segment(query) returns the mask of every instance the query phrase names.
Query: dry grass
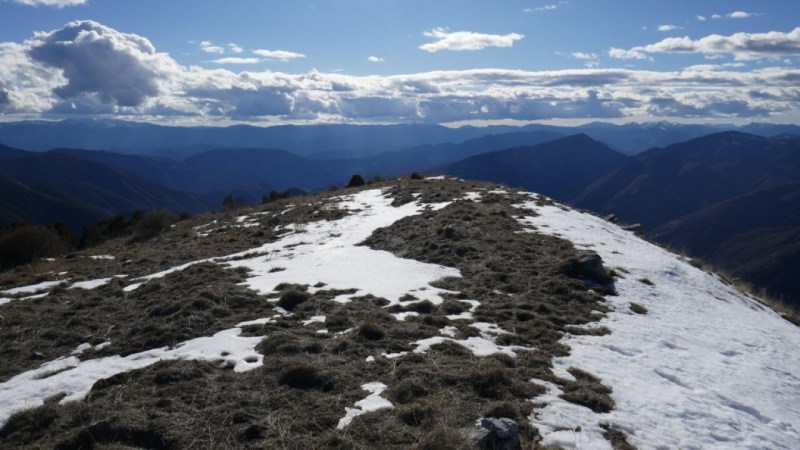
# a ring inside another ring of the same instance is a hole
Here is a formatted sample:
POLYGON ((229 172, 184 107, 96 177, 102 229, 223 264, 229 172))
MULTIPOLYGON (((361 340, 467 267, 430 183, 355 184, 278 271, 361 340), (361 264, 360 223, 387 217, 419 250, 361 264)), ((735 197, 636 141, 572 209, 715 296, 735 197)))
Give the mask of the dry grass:
MULTIPOLYGON (((389 311, 387 300, 368 295, 340 304, 330 299, 356 290, 319 290, 311 295, 306 286, 280 285, 274 295, 293 313, 266 324, 244 328, 245 335, 267 336, 256 349, 266 357, 264 367, 239 374, 212 362, 177 361, 163 362, 97 382, 87 400, 63 406, 48 405, 16 415, 0 432, 3 446, 137 448, 249 447, 282 449, 331 448, 441 449, 464 448, 468 432, 480 416, 502 416, 517 419, 524 448, 539 448, 537 432, 527 420, 535 398, 546 390, 529 380, 536 378, 560 383, 567 399, 600 411, 613 407, 610 392, 595 375, 577 370, 574 381, 557 379, 551 371, 553 357, 566 355, 570 350, 559 342, 565 332, 607 333, 606 329, 590 325, 603 316, 593 311, 608 311, 604 298, 581 281, 559 271, 560 264, 576 255, 569 241, 522 231, 515 218, 522 212, 510 205, 520 198, 486 194, 481 202, 457 201, 442 210, 425 212, 375 232, 364 244, 404 257, 458 268, 464 277, 439 280, 437 286, 457 291, 438 306, 407 297, 399 308, 389 311), (480 358, 452 341, 432 348, 428 353, 387 359, 380 354, 413 351, 413 342, 439 335, 443 326, 454 326, 457 340, 480 335, 468 322, 446 318, 470 309, 462 300, 479 300, 474 316, 512 333, 497 336, 497 343, 530 347, 513 358, 503 354, 480 358), (396 407, 359 416, 344 431, 335 429, 346 408, 367 395, 360 385, 377 380, 390 386, 384 394, 396 407), (303 326, 302 322, 317 314, 326 316, 326 323, 303 326), (400 322, 389 314, 401 310, 419 313, 400 322)), ((4 378, 69 352, 81 342, 99 343, 110 339, 113 345, 86 357, 128 353, 213 333, 244 320, 265 316, 272 304, 239 284, 247 274, 203 263, 146 284, 127 296, 118 281, 90 293, 61 290, 45 300, 4 304, 0 350, 9 363, 4 378), (43 355, 32 359, 33 349, 43 355)), ((191 228, 208 222, 208 216, 166 231, 137 247, 111 241, 107 252, 143 263, 139 275, 202 257, 229 253, 276 238, 273 230, 289 223, 340 217, 343 211, 320 212, 324 197, 290 207, 289 201, 280 200, 266 205, 272 213, 260 217, 264 228, 227 228, 196 239, 191 228)), ((457 200, 465 191, 494 186, 441 181, 409 180, 391 183, 396 204, 415 197, 427 203, 457 200)), ((114 261, 73 260, 75 273, 117 273, 124 266, 119 256, 114 261)))

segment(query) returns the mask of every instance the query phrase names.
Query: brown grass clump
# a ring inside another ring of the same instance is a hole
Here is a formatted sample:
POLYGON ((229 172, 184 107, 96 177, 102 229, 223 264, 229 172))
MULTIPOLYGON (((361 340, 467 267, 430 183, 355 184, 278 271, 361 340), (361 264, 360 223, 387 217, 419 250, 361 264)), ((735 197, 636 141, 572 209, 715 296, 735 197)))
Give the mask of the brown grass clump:
POLYGON ((358 335, 366 340, 370 340, 374 341, 382 339, 385 335, 385 331, 381 327, 374 323, 368 322, 360 325, 358 329, 358 335))
POLYGON ((295 289, 291 289, 284 292, 277 303, 277 307, 278 306, 288 311, 292 311, 299 305, 309 300, 309 295, 305 292, 295 289))
POLYGON ((635 450, 637 448, 627 442, 627 438, 624 432, 607 423, 603 423, 599 425, 605 430, 603 435, 611 445, 613 450, 635 450))
POLYGON ((567 380, 562 381, 562 387, 564 392, 560 397, 570 402, 585 406, 598 413, 610 412, 616 404, 610 396, 612 392, 610 388, 602 384, 599 378, 583 370, 576 368, 571 368, 567 370, 575 377, 575 381, 567 380))

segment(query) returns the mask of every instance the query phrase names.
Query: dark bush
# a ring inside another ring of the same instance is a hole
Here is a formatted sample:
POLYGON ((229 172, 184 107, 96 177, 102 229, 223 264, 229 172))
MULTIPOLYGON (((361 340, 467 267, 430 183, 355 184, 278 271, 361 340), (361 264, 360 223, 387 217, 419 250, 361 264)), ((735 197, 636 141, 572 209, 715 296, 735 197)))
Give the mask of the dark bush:
POLYGON ((375 324, 370 322, 366 322, 361 325, 358 330, 358 334, 363 338, 369 340, 380 340, 385 336, 385 332, 382 328, 375 324))
POLYGON ((415 180, 422 180, 424 177, 418 173, 417 172, 413 172, 410 177, 410 179, 415 180))
POLYGON ((319 389, 325 391, 332 389, 332 382, 329 377, 324 374, 320 373, 318 369, 312 366, 306 365, 297 365, 290 368, 283 372, 279 379, 279 384, 298 389, 319 389))
POLYGON ((309 300, 309 295, 305 292, 297 290, 292 289, 283 293, 276 305, 288 311, 293 311, 296 306, 309 300))
POLYGON ((364 179, 361 175, 357 174, 356 174, 351 177, 351 178, 348 183, 347 187, 350 188, 363 186, 366 184, 364 179))
POLYGON ((6 269, 29 263, 39 258, 56 256, 68 251, 68 245, 61 239, 57 233, 51 230, 33 225, 27 225, 9 232, 0 238, 0 269, 6 269))
POLYGON ((134 239, 140 241, 150 239, 158 235, 177 221, 177 217, 173 214, 165 210, 152 210, 142 214, 135 226, 135 234, 134 239))

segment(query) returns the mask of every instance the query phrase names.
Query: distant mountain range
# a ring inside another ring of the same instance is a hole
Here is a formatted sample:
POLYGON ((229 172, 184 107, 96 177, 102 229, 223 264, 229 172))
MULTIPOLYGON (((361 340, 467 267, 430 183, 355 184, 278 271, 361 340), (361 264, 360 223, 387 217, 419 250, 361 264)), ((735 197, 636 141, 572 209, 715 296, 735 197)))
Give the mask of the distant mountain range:
POLYGON ((101 219, 121 213, 131 213, 138 210, 165 208, 177 212, 198 212, 208 210, 210 204, 199 197, 166 187, 120 169, 60 152, 34 153, 3 147, 0 154, 0 224, 15 221, 30 221, 40 223, 62 222, 78 233, 84 225, 90 225, 101 219))
MULTIPOLYGON (((541 193, 603 215, 614 213, 624 222, 641 224, 651 238, 696 256, 760 286, 769 286, 770 293, 800 304, 800 242, 800 140, 793 126, 749 125, 762 135, 731 131, 717 132, 655 148, 630 156, 619 152, 620 146, 644 146, 706 131, 715 127, 666 124, 626 125, 590 124, 572 130, 567 136, 560 127, 531 126, 505 133, 483 135, 456 142, 436 142, 488 129, 404 125, 381 127, 341 126, 197 129, 98 121, 70 123, 76 128, 70 131, 67 123, 30 122, 0 125, 0 136, 27 128, 23 141, 42 143, 62 138, 73 143, 88 139, 100 143, 124 130, 132 141, 154 145, 156 136, 171 136, 165 144, 178 145, 170 139, 191 136, 184 147, 193 149, 190 156, 178 157, 63 148, 36 153, 0 145, 0 224, 20 219, 43 223, 62 221, 75 230, 111 215, 155 208, 194 212, 217 208, 228 194, 248 203, 256 202, 271 191, 317 191, 345 183, 352 174, 391 176, 404 175, 413 171, 445 173, 464 178, 502 183, 541 193), (279 148, 220 148, 195 152, 222 136, 232 137, 227 146, 266 136, 305 148, 305 155, 279 148), (88 126, 97 132, 83 138, 88 126), (403 150, 392 147, 416 143, 403 150), (325 145, 326 136, 332 139, 330 146, 325 145), (212 140, 202 144, 199 136, 212 140)), ((493 127, 491 131, 502 131, 511 127, 493 127)), ((131 141, 120 140, 117 145, 131 145, 131 141)))
POLYGON ((565 201, 575 198, 592 182, 625 164, 629 157, 615 151, 584 134, 578 134, 537 145, 507 149, 474 156, 440 167, 440 172, 466 179, 493 181, 539 193, 565 201))
MULTIPOLYGON (((545 125, 470 127, 452 128, 431 124, 371 125, 350 125, 346 124, 260 127, 241 125, 226 127, 187 127, 165 126, 116 120, 66 120, 62 121, 27 121, 0 123, 0 142, 15 147, 35 151, 44 151, 64 147, 166 156, 176 159, 218 148, 275 148, 315 159, 353 159, 420 146, 452 143, 456 144, 485 136, 524 132, 549 132, 563 136, 584 133, 618 151, 627 154, 636 154, 654 147, 661 147, 720 131, 734 130, 770 137, 782 134, 800 134, 800 127, 792 125, 754 124, 741 127, 730 125, 686 125, 665 122, 617 125, 598 122, 575 127, 545 125)), ((517 142, 506 147, 532 144, 517 142)))

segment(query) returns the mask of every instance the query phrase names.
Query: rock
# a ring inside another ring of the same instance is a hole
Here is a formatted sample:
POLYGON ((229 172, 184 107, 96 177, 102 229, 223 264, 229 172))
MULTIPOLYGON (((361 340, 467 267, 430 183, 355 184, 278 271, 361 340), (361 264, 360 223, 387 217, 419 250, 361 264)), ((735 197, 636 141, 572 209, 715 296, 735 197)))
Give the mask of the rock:
POLYGON ((639 236, 643 236, 644 234, 644 230, 642 225, 637 223, 637 224, 626 225, 621 227, 624 230, 633 232, 635 235, 639 236))
POLYGON ((604 216, 603 219, 611 223, 617 223, 618 221, 618 217, 614 214, 611 214, 604 216))
POLYGON ((519 450, 521 446, 518 431, 518 425, 514 420, 507 418, 485 418, 480 421, 485 434, 478 443, 479 448, 483 449, 504 450, 519 450))
POLYGON ((602 258, 596 253, 592 251, 579 251, 577 261, 574 269, 577 276, 594 280, 604 284, 613 280, 604 266, 602 258))

